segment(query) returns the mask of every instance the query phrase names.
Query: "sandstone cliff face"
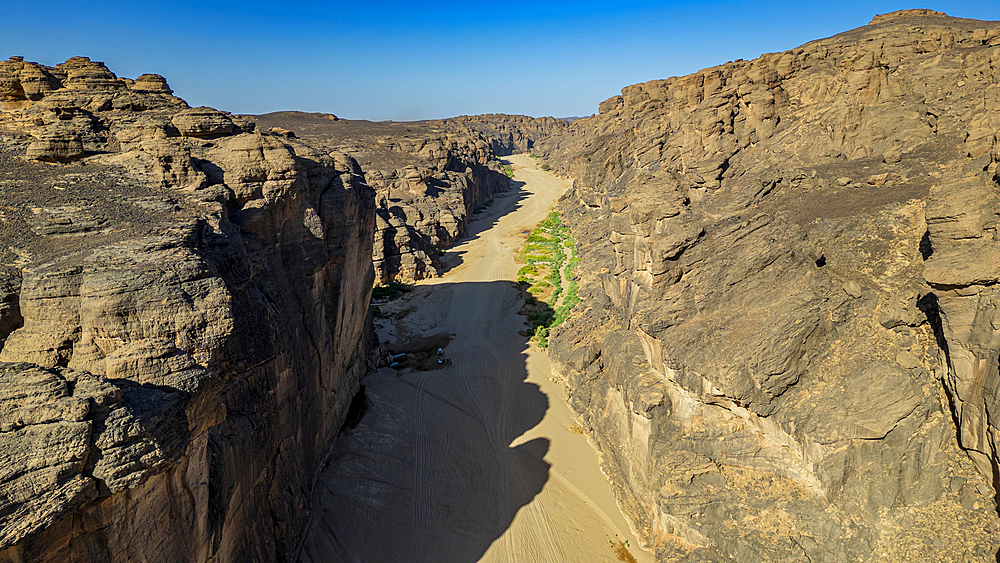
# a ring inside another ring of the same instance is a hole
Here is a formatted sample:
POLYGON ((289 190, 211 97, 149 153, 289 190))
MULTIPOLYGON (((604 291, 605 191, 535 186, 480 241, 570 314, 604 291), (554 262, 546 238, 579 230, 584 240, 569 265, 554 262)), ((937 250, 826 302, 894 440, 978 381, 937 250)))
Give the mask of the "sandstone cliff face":
POLYGON ((997 436, 999 329, 995 286, 1000 278, 997 240, 1000 147, 1000 23, 955 19, 927 10, 880 15, 868 26, 786 52, 721 65, 689 76, 631 86, 600 106, 601 115, 573 122, 569 134, 548 140, 541 150, 556 167, 575 176, 574 189, 561 202, 579 246, 582 305, 551 337, 550 359, 571 390, 572 405, 586 421, 622 507, 661 561, 993 561, 1000 545, 996 502, 997 436))
POLYGON ((387 169, 370 162, 364 177, 377 192, 377 212, 374 261, 379 281, 386 282, 399 278, 419 279, 443 274, 440 254, 468 232, 468 225, 475 210, 490 201, 494 195, 509 189, 509 180, 486 139, 480 135, 442 134, 417 139, 403 138, 383 143, 383 149, 411 156, 405 168, 387 169))
POLYGON ((569 122, 551 117, 535 118, 527 116, 498 114, 485 114, 473 116, 462 116, 431 122, 453 127, 458 126, 484 134, 491 144, 494 154, 505 155, 516 153, 531 153, 536 145, 552 138, 556 138, 569 130, 569 122))
POLYGON ((537 119, 524 116, 487 115, 411 123, 377 123, 342 120, 328 115, 280 112, 257 117, 257 124, 263 128, 279 127, 285 131, 292 131, 313 143, 351 155, 361 164, 367 183, 377 191, 377 213, 374 252, 376 278, 383 283, 398 279, 420 279, 443 274, 440 254, 468 232, 468 225, 476 209, 492 200, 494 194, 509 189, 509 181, 497 156, 530 150, 536 141, 558 134, 565 129, 566 123, 552 118, 537 119))
POLYGON ((208 108, 187 108, 157 75, 145 75, 133 82, 118 79, 100 64, 76 57, 52 69, 14 59, 0 64, 0 183, 5 194, 0 216, 0 553, 0 561, 234 561, 291 559, 309 512, 309 492, 367 366, 375 198, 350 156, 322 151, 283 135, 253 132, 252 122, 208 108), (79 140, 83 149, 68 157, 63 144, 37 145, 56 126, 79 140), (79 163, 54 166, 31 161, 83 159, 79 163))

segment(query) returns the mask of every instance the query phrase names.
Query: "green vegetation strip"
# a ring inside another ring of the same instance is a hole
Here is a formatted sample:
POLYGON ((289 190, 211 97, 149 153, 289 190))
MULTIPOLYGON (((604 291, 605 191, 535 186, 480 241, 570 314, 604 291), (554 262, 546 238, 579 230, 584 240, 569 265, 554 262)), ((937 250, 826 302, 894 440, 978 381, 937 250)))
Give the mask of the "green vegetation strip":
POLYGON ((573 272, 579 261, 575 256, 575 242, 569 233, 569 229, 561 224, 561 214, 553 211, 528 237, 517 258, 524 265, 519 271, 516 283, 527 292, 523 313, 527 316, 529 328, 524 332, 542 347, 546 347, 549 330, 564 321, 570 311, 580 300, 577 294, 578 285, 573 272), (563 280, 568 280, 564 289, 563 280))

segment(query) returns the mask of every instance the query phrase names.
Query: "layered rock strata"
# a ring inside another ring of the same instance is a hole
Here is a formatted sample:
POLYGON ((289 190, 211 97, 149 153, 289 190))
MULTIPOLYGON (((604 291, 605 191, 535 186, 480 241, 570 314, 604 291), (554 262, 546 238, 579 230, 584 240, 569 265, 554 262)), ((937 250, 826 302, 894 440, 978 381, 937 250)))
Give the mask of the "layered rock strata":
POLYGON ((442 252, 468 233, 468 226, 476 209, 492 200, 495 194, 509 190, 510 182, 488 141, 480 135, 439 134, 417 139, 402 137, 383 144, 383 150, 397 152, 407 164, 401 168, 386 168, 376 161, 366 161, 365 179, 377 192, 377 212, 374 253, 374 262, 378 279, 384 283, 398 278, 418 279, 440 275, 445 269, 440 259, 442 252))
POLYGON ((600 115, 575 121, 566 136, 549 139, 540 149, 555 167, 575 176, 574 188, 562 201, 563 215, 579 244, 582 305, 550 336, 552 366, 568 382, 572 405, 585 421, 624 512, 660 561, 994 561, 998 551, 996 420, 1000 343, 995 286, 1000 278, 997 240, 1000 147, 1000 23, 958 19, 924 9, 881 15, 862 28, 750 61, 731 62, 684 77, 633 85, 600 105, 600 115))
POLYGON ((146 74, 133 82, 117 78, 101 64, 76 57, 52 69, 15 59, 0 64, 0 182, 4 195, 0 216, 0 473, 0 561, 271 561, 292 559, 309 512, 309 492, 367 366, 375 194, 363 181, 357 163, 345 154, 322 151, 284 135, 256 132, 247 120, 208 108, 191 108, 173 95, 161 77, 146 74), (54 128, 69 131, 80 142, 40 144, 54 128), (73 161, 55 166, 34 161, 73 161))
POLYGON ((373 122, 344 120, 328 114, 307 114, 295 112, 279 112, 256 117, 259 127, 292 133, 331 150, 342 151, 357 159, 363 168, 366 180, 378 193, 374 256, 377 280, 384 283, 397 279, 418 279, 440 275, 445 269, 440 260, 442 252, 468 233, 468 225, 476 209, 492 200, 495 194, 509 189, 510 184, 498 156, 531 150, 537 140, 545 139, 563 130, 566 123, 552 118, 537 119, 523 116, 490 115, 411 123, 373 122))
POLYGON ((498 155, 506 155, 516 153, 531 153, 539 143, 543 143, 550 138, 557 138, 568 130, 569 125, 567 121, 551 117, 535 118, 528 116, 497 114, 485 114, 473 116, 462 116, 430 122, 441 126, 462 127, 481 133, 490 141, 493 152, 498 155))

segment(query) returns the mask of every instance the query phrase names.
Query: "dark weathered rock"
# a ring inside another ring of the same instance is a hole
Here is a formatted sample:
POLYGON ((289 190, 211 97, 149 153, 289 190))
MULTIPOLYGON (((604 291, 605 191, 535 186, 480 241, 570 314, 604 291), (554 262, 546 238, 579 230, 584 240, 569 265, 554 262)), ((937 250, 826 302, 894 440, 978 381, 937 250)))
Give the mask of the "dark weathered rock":
POLYGON ((566 121, 551 117, 535 118, 527 116, 496 114, 486 114, 473 116, 462 116, 429 122, 436 125, 453 127, 457 125, 479 133, 485 137, 496 155, 507 155, 515 152, 526 153, 532 152, 538 143, 552 137, 557 137, 569 128, 566 121))
POLYGON ((866 27, 751 61, 736 61, 688 76, 630 86, 600 106, 601 115, 573 122, 567 135, 549 138, 538 149, 555 168, 575 175, 574 189, 561 204, 579 245, 582 305, 551 336, 550 360, 569 386, 572 404, 589 427, 621 505, 660 561, 771 561, 992 560, 1000 545, 995 505, 996 431, 987 414, 996 410, 1000 340, 993 287, 1000 279, 1000 255, 993 234, 998 221, 997 134, 1000 85, 999 25, 916 11, 882 15, 866 27))

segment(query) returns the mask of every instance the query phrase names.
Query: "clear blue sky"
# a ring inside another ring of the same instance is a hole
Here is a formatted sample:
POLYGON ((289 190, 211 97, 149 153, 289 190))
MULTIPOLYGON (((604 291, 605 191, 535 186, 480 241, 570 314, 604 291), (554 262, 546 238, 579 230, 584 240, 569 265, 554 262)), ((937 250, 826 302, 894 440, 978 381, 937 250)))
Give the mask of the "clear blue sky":
POLYGON ((261 113, 279 110, 321 111, 352 119, 407 120, 493 112, 530 115, 581 116, 596 112, 599 102, 620 92, 625 85, 687 73, 739 58, 751 59, 765 52, 782 51, 865 24, 877 13, 922 6, 962 17, 1000 21, 1000 0, 906 2, 887 0, 829 2, 764 0, 680 2, 600 1, 541 2, 514 0, 505 3, 441 2, 197 1, 145 2, 0 0, 0 59, 16 55, 51 66, 77 54, 103 61, 119 76, 132 77, 151 71, 165 76, 177 95, 194 105, 207 105, 238 113, 261 113))

